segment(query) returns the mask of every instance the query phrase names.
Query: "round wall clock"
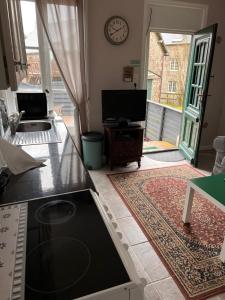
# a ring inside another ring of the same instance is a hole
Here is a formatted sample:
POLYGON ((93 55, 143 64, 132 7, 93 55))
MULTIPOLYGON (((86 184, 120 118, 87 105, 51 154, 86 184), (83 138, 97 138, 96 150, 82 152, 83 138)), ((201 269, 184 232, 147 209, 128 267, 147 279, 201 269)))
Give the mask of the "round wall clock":
POLYGON ((105 36, 110 43, 114 45, 119 45, 125 42, 129 34, 129 27, 127 21, 123 18, 119 16, 112 16, 106 21, 104 30, 105 34, 105 36))

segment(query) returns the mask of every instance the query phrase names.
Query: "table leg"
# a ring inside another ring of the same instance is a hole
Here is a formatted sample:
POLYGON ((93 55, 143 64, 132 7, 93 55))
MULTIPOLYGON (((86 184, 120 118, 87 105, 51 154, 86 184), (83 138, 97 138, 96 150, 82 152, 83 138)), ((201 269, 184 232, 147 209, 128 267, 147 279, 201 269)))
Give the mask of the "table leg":
POLYGON ((194 190, 190 185, 189 183, 187 188, 186 195, 185 204, 184 206, 182 220, 185 223, 189 223, 191 211, 193 201, 194 191, 194 190))
POLYGON ((223 261, 221 262, 225 262, 225 239, 224 239, 222 247, 220 254, 220 259, 223 261))

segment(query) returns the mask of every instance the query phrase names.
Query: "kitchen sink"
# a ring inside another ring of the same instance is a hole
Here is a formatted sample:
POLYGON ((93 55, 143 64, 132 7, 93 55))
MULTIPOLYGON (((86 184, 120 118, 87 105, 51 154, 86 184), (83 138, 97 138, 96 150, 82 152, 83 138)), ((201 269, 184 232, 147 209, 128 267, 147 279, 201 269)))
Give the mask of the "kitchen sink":
POLYGON ((28 122, 20 123, 16 131, 19 132, 30 132, 43 131, 50 130, 51 128, 51 123, 47 122, 33 121, 35 122, 28 122))
POLYGON ((15 135, 10 135, 7 137, 8 141, 15 145, 35 145, 49 143, 57 143, 61 142, 61 138, 57 130, 54 120, 44 121, 46 120, 39 120, 35 121, 24 121, 18 124, 17 130, 15 135))

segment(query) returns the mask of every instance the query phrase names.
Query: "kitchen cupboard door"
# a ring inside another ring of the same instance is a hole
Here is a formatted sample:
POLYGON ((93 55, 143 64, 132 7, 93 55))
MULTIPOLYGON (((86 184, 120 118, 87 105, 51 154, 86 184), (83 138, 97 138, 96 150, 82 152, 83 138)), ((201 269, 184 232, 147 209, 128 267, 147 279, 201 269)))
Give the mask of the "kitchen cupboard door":
MULTIPOLYGON (((92 300, 128 300, 130 299, 129 294, 129 289, 120 289, 120 291, 112 289, 112 291, 111 292, 101 293, 101 292, 91 296, 84 297, 84 300, 86 299, 89 300, 89 299, 92 300)), ((141 299, 136 299, 139 300, 143 300, 141 299)))
POLYGON ((5 71, 7 75, 8 83, 8 87, 11 87, 11 90, 17 90, 17 83, 21 82, 24 77, 26 77, 27 64, 25 46, 25 42, 23 30, 22 17, 20 4, 20 0, 1 0, 0 11, 2 42, 3 49, 5 61, 5 71))

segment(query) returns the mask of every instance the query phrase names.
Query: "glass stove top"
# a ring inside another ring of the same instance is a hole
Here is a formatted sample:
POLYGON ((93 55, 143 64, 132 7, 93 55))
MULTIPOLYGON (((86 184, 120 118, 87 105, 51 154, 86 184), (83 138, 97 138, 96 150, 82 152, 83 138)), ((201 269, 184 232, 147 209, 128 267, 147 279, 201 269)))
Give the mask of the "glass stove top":
POLYGON ((129 282, 130 279, 125 269, 99 212, 89 190, 61 195, 32 201, 28 203, 27 245, 26 258, 26 277, 25 300, 71 300, 84 296, 109 288, 129 282))

